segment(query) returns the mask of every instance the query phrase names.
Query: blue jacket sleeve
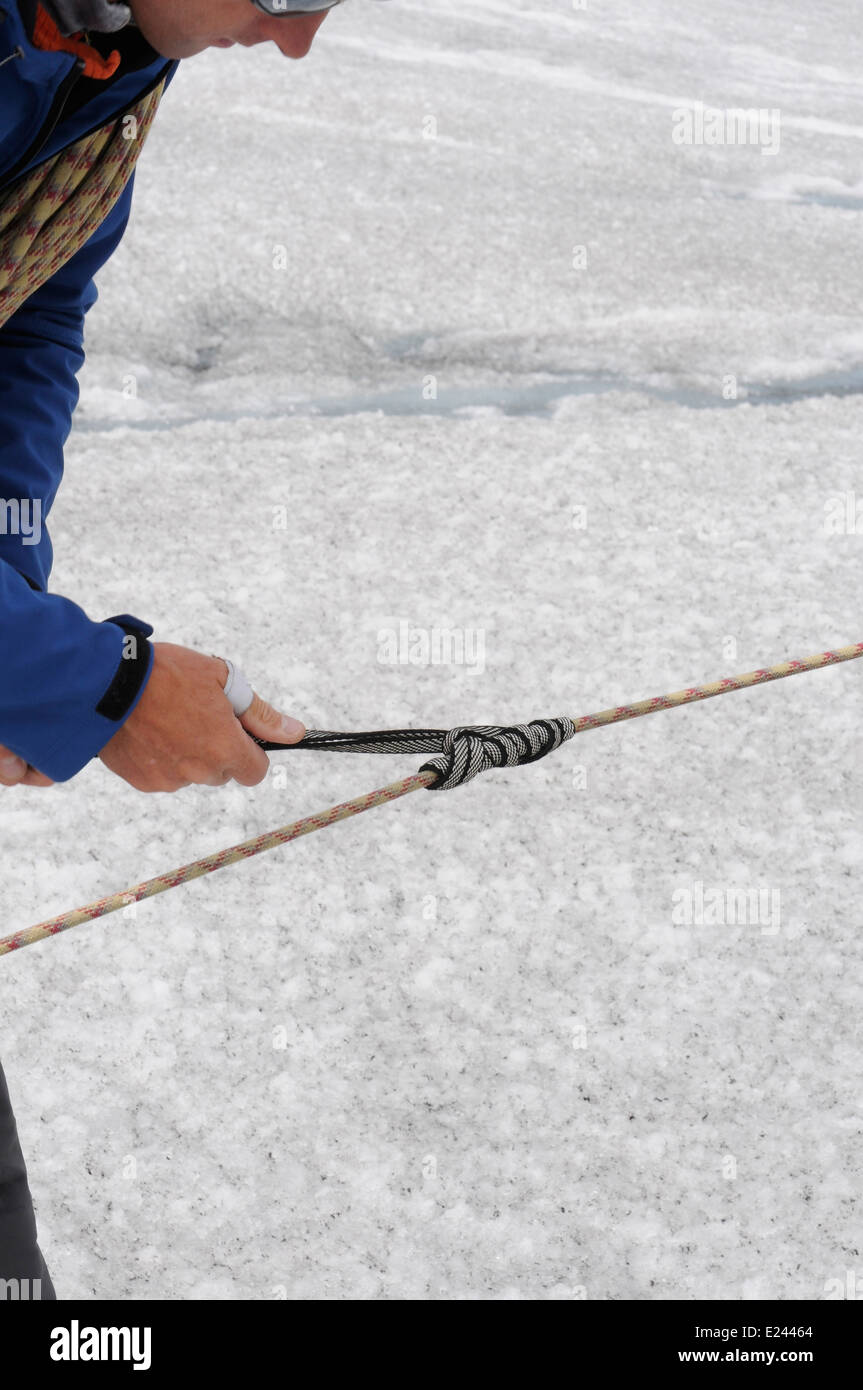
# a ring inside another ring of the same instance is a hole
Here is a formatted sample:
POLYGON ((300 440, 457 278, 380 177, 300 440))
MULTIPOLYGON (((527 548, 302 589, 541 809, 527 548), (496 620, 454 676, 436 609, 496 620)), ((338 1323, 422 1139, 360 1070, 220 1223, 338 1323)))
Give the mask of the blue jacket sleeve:
POLYGON ((0 741, 54 781, 68 780, 104 747, 138 703, 152 668, 151 627, 128 615, 99 623, 68 598, 44 592, 52 564, 52 547, 45 523, 63 473, 63 451, 78 398, 77 374, 84 361, 83 340, 84 316, 98 296, 92 277, 117 246, 128 222, 133 183, 131 179, 118 203, 84 247, 22 305, 0 330, 0 741))

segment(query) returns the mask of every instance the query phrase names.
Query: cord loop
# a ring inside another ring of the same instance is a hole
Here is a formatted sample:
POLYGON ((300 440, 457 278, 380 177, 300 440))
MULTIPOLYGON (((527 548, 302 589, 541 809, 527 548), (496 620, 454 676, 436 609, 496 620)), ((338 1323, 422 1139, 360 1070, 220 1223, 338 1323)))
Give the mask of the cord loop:
POLYGON ((421 766, 420 772, 433 771, 438 772, 438 780, 429 790, 449 790, 466 783, 482 772, 496 767, 521 765, 536 761, 556 749, 575 734, 574 722, 566 716, 514 726, 456 726, 445 733, 441 752, 421 766))

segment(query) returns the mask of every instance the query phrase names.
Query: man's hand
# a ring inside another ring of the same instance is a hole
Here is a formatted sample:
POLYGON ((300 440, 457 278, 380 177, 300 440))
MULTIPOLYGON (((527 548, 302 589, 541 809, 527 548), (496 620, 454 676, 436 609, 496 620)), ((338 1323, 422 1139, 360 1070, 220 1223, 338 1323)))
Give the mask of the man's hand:
POLYGON ((233 779, 248 787, 262 782, 270 766, 266 753, 245 734, 244 729, 268 740, 294 744, 306 733, 303 723, 282 715, 257 695, 247 712, 238 720, 222 690, 229 674, 225 661, 171 643, 154 643, 154 665, 137 707, 99 755, 105 766, 143 792, 175 791, 193 783, 220 787, 233 779))
MULTIPOLYGON (((175 791, 194 783, 220 787, 233 779, 248 787, 262 782, 270 765, 266 754, 243 730, 273 742, 296 743, 306 734, 303 723, 282 715, 258 696, 239 720, 223 692, 228 673, 226 662, 171 643, 155 643, 152 672, 135 710, 98 755, 107 768, 143 792, 175 791)), ((51 786, 51 780, 0 747, 0 785, 51 786)))

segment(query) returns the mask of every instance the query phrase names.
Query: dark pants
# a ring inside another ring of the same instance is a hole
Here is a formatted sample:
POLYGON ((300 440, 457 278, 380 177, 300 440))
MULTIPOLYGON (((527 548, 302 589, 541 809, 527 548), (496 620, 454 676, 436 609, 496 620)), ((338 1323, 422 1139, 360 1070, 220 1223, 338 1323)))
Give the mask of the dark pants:
POLYGON ((38 1245, 35 1217, 23 1158, 4 1074, 0 1064, 0 1301, 27 1298, 55 1299, 56 1295, 45 1262, 38 1245))

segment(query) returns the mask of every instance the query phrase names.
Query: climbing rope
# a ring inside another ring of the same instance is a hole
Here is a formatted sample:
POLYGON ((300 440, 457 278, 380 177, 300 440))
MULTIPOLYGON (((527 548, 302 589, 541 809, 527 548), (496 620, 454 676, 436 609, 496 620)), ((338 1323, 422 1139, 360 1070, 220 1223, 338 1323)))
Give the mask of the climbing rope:
POLYGON ((118 118, 81 138, 25 174, 0 195, 0 326, 86 243, 115 206, 131 176, 164 91, 165 79, 118 118))
POLYGON ((310 730, 297 745, 274 744, 258 741, 264 749, 287 751, 310 749, 375 753, 432 752, 440 755, 424 763, 419 773, 155 877, 135 886, 0 939, 0 955, 4 955, 202 876, 421 789, 442 790, 464 784, 482 771, 495 767, 520 765, 537 760, 577 733, 634 718, 863 656, 863 642, 782 664, 572 719, 564 718, 541 720, 518 726, 462 726, 449 730, 399 730, 353 733, 310 730))

